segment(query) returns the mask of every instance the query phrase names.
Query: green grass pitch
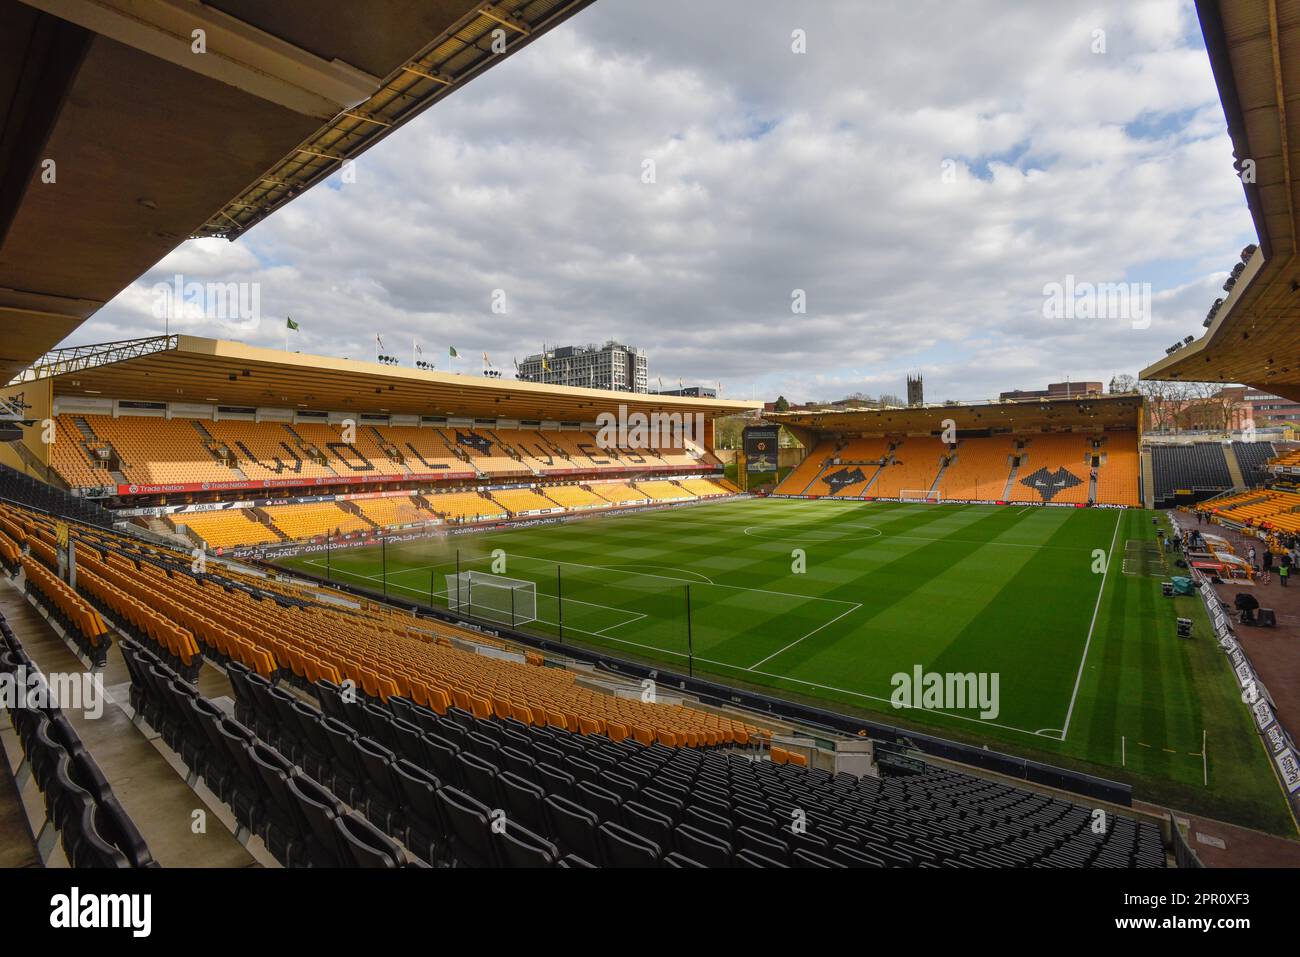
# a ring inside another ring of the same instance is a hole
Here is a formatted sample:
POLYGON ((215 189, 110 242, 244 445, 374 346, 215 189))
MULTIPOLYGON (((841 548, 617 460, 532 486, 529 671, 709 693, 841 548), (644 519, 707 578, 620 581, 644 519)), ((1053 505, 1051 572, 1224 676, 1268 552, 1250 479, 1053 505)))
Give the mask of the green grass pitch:
MULTIPOLYGON (((387 589, 392 596, 445 605, 446 576, 461 567, 536 582, 537 619, 528 628, 570 641, 669 666, 743 685, 1132 782, 1142 796, 1281 833, 1295 833, 1272 772, 1196 599, 1162 598, 1159 582, 1173 572, 1151 547, 1156 531, 1150 511, 746 499, 435 538, 387 546, 387 589), (978 708, 898 709, 891 705, 894 674, 926 672, 998 675, 997 717, 981 717, 978 708), (1176 638, 1175 617, 1194 617, 1196 638, 1176 638)), ((332 552, 327 567, 331 578, 382 592, 386 582, 378 546, 332 552)), ((327 558, 317 554, 279 563, 324 576, 327 558)))

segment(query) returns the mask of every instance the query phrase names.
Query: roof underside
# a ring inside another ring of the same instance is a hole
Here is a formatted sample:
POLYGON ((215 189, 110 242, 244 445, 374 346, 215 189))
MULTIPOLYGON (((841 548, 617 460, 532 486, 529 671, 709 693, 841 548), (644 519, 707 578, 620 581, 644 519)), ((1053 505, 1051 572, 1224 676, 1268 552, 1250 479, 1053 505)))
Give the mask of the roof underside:
POLYGON ((0 0, 0 378, 8 379, 71 333, 83 321, 187 238, 197 235, 237 236, 446 95, 593 1, 589 0, 388 0, 364 3, 341 0, 0 0), (194 29, 205 31, 207 53, 192 51, 194 29))
POLYGON ((1242 383, 1300 401, 1300 265, 1297 261, 1297 172, 1300 161, 1300 0, 1198 0, 1197 8, 1234 148, 1248 203, 1260 238, 1260 246, 1204 336, 1141 372, 1142 379, 1242 383))
POLYGON ((621 404, 631 412, 702 413, 706 418, 753 411, 762 403, 649 395, 498 380, 449 372, 417 370, 365 361, 282 352, 231 342, 183 335, 55 352, 50 365, 37 367, 18 382, 51 381, 54 396, 90 396, 134 401, 190 403, 349 412, 593 422, 602 411, 617 415, 621 404))
POLYGON ((946 405, 878 410, 842 410, 807 412, 764 413, 765 419, 807 430, 817 436, 908 434, 938 434, 948 428, 948 419, 958 431, 991 429, 995 431, 1018 432, 1115 429, 1132 429, 1138 426, 1142 400, 1137 394, 1066 399, 1046 399, 963 405, 946 405))

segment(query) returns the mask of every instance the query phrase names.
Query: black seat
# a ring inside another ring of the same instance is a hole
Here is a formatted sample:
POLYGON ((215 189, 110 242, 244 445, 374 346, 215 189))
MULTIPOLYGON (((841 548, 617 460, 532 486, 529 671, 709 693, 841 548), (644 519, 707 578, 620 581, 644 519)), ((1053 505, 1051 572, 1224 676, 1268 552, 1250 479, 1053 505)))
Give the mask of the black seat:
POLYGON ((797 848, 792 855, 793 867, 814 868, 842 868, 846 865, 838 861, 804 848, 797 848))
POLYGON ((131 867, 142 868, 158 866, 138 828, 114 796, 97 803, 95 817, 96 828, 99 835, 124 855, 131 867))
POLYGON ((74 868, 128 868, 132 865, 126 855, 101 834, 97 818, 97 808, 94 804, 83 807, 78 818, 69 822, 62 835, 65 852, 74 868))
POLYGON ((540 786, 510 771, 502 771, 497 776, 497 785, 508 820, 517 821, 530 830, 544 833, 546 825, 543 803, 546 795, 540 786))
POLYGON ((366 806, 366 816, 378 827, 389 832, 400 827, 399 814, 403 799, 399 784, 391 770, 396 758, 393 751, 374 740, 362 737, 353 740, 352 744, 362 769, 362 780, 366 806))
POLYGON ((707 866, 677 851, 673 851, 666 855, 661 862, 661 867, 672 868, 703 868, 707 866))
POLYGON ((456 755, 456 761, 461 767, 461 779, 465 791, 476 799, 491 805, 500 803, 496 779, 498 771, 494 764, 476 755, 462 751, 456 755))
POLYGON ((555 845, 524 827, 512 823, 507 825, 504 831, 496 835, 499 857, 504 867, 547 868, 555 867, 560 859, 559 849, 555 845))
POLYGON ((594 813, 603 821, 609 820, 618 821, 621 816, 620 812, 621 802, 618 794, 589 781, 579 781, 575 787, 573 798, 594 813))
POLYGON ((440 815, 435 793, 442 785, 434 774, 404 758, 392 766, 392 772, 402 794, 402 819, 406 829, 404 842, 418 857, 431 863, 442 859, 447 840, 447 828, 440 815))
POLYGON ((334 825, 343 845, 349 852, 356 867, 371 869, 395 869, 403 866, 406 858, 400 847, 381 831, 356 812, 348 812, 334 819, 334 825))
POLYGON ((613 868, 657 867, 662 856, 662 849, 656 844, 617 823, 607 821, 598 827, 597 832, 601 858, 605 866, 613 868))
POLYGON ((759 868, 789 868, 788 864, 763 855, 749 848, 745 848, 734 854, 734 863, 735 867, 759 868))
POLYGON ((673 846, 673 822, 659 810, 643 805, 635 801, 628 801, 622 805, 622 822, 625 826, 662 847, 673 846))
POLYGON ((322 719, 321 726, 331 748, 331 789, 343 800, 349 803, 357 802, 362 795, 362 781, 364 774, 355 746, 356 731, 348 725, 332 717, 322 719))
POLYGON ((683 823, 677 826, 674 833, 676 848, 687 856, 697 860, 707 867, 730 867, 732 863, 732 848, 727 842, 690 824, 683 823))
POLYGON ((442 787, 436 794, 442 816, 448 827, 452 854, 458 864, 467 867, 499 867, 496 844, 491 831, 491 810, 481 802, 455 787, 442 787))
POLYGON ((459 785, 461 781, 460 767, 455 759, 459 749, 458 745, 439 734, 426 732, 421 738, 426 767, 430 768, 444 784, 459 785))
POLYGON ((257 773, 268 798, 265 809, 262 834, 269 849, 285 866, 294 866, 299 863, 299 852, 305 843, 309 826, 299 810, 297 801, 288 789, 288 782, 298 771, 279 751, 259 740, 254 742, 250 749, 251 764, 257 773))
POLYGON ((549 794, 542 804, 549 824, 547 832, 565 852, 575 854, 589 861, 595 862, 601 859, 595 832, 599 822, 594 814, 569 799, 557 794, 549 794))
POLYGON ((311 867, 336 867, 351 866, 350 851, 345 851, 338 831, 334 825, 335 819, 346 813, 346 808, 331 792, 309 777, 299 775, 288 779, 286 783, 287 789, 296 802, 299 812, 307 822, 310 832, 306 850, 311 867))
POLYGON ((540 762, 534 766, 535 779, 548 795, 559 795, 568 798, 572 798, 574 792, 575 778, 570 774, 557 768, 546 762, 540 762))

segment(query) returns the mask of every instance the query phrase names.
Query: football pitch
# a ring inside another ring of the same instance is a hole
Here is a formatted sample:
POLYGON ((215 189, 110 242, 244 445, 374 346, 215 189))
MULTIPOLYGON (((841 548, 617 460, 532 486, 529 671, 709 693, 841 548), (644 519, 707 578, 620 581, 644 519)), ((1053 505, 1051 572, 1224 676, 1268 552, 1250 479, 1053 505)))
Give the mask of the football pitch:
POLYGON ((1239 771, 1277 787, 1196 600, 1162 598, 1159 583, 1175 572, 1156 545, 1152 512, 1130 510, 745 499, 425 539, 282 560, 279 564, 402 598, 447 607, 447 576, 460 571, 488 572, 535 584, 536 613, 526 629, 628 657, 766 690, 882 721, 999 747, 1122 779, 1167 781, 1181 797, 1223 789, 1239 771), (918 673, 973 676, 984 682, 985 700, 931 699, 925 708, 897 708, 897 691, 918 673), (1198 638, 1180 640, 1174 630, 1179 614, 1195 618, 1198 638))

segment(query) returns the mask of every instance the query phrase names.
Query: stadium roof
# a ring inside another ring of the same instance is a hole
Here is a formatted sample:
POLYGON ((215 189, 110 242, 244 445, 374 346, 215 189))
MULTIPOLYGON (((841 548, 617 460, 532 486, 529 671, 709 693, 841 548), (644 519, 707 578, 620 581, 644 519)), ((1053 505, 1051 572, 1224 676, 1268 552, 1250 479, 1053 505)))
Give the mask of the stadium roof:
POLYGON ((761 402, 666 396, 558 386, 388 365, 370 361, 285 352, 227 341, 179 335, 152 338, 55 350, 13 380, 11 386, 48 381, 55 396, 83 395, 135 401, 200 403, 244 407, 304 408, 308 410, 592 422, 601 411, 617 414, 621 404, 630 412, 701 413, 708 417, 756 411, 761 402))
POLYGON ((593 0, 397 0, 380 3, 332 0, 0 0, 0 378, 9 378, 52 346, 191 235, 234 238, 442 98, 579 10, 593 0), (207 52, 194 52, 194 31, 202 29, 207 52))
POLYGON ((1142 379, 1239 382, 1300 401, 1300 264, 1297 260, 1297 177, 1300 173, 1300 11, 1300 0, 1198 0, 1197 9, 1239 168, 1254 174, 1241 177, 1260 243, 1204 336, 1141 371, 1142 379))
POLYGON ((820 435, 895 434, 929 434, 942 432, 945 419, 951 419, 959 431, 969 430, 1026 431, 1131 428, 1137 427, 1143 399, 1137 394, 932 405, 889 409, 842 409, 777 413, 764 413, 764 419, 820 435))

